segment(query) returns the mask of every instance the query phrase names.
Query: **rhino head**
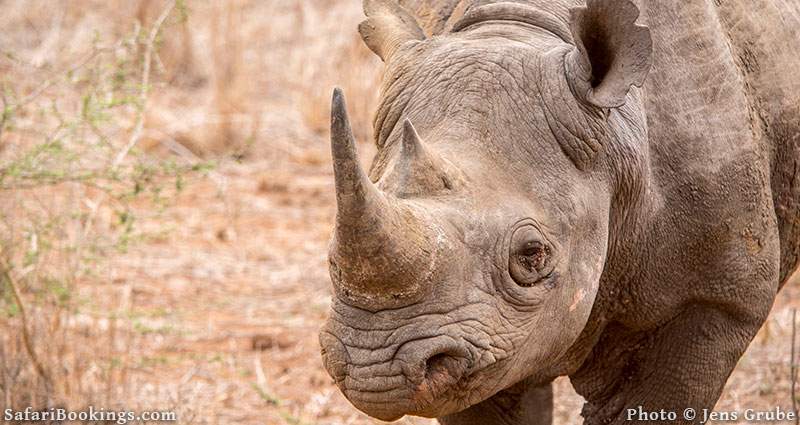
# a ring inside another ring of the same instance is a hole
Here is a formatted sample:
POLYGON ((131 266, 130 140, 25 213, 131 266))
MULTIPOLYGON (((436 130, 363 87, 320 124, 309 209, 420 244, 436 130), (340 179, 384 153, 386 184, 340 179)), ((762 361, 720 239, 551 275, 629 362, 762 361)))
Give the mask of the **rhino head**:
POLYGON ((378 152, 369 174, 360 167, 342 93, 337 89, 333 95, 331 132, 337 206, 336 224, 328 258, 334 293, 331 315, 319 335, 325 367, 347 398, 361 411, 387 421, 408 414, 437 417, 463 410, 525 379, 547 380, 566 372, 565 360, 588 321, 614 241, 614 230, 624 218, 619 207, 648 189, 641 171, 646 161, 646 128, 639 89, 650 67, 651 40, 647 28, 636 24, 638 8, 626 0, 590 0, 587 6, 550 12, 519 3, 495 3, 471 8, 450 31, 427 39, 413 17, 392 1, 367 1, 360 31, 367 45, 386 62, 386 68, 375 125, 378 152))

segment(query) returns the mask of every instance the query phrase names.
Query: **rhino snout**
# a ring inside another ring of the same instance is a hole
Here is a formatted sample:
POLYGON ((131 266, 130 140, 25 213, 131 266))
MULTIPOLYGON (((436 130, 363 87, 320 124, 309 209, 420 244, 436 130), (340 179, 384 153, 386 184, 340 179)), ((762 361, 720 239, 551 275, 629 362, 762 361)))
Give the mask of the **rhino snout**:
POLYGON ((459 385, 469 374, 473 365, 473 353, 462 343, 450 336, 442 335, 412 339, 392 347, 384 347, 368 350, 358 346, 348 346, 329 329, 321 331, 320 342, 325 368, 348 399, 360 410, 372 416, 386 420, 396 419, 406 414, 423 414, 437 410, 436 403, 448 398, 446 394, 458 390, 459 385))

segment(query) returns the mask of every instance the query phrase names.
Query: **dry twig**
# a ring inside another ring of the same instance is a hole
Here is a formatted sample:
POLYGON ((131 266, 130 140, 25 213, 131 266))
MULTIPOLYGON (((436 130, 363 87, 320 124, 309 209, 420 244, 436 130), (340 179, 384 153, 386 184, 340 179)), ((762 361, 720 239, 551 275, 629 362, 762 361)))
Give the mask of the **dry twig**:
POLYGON ((44 381, 46 386, 52 390, 52 381, 50 375, 34 349, 28 326, 28 320, 26 307, 21 296, 21 292, 15 278, 12 275, 10 265, 3 255, 2 251, 0 251, 0 268, 2 268, 2 275, 11 288, 13 297, 18 308, 22 326, 22 336, 25 349, 37 373, 44 381))
POLYGON ((143 65, 139 96, 140 103, 137 112, 137 118, 130 137, 127 143, 117 155, 111 165, 112 170, 117 168, 122 162, 128 154, 131 149, 133 149, 141 137, 144 125, 146 105, 148 96, 151 66, 153 53, 156 39, 165 21, 176 5, 176 1, 172 0, 169 4, 161 13, 153 25, 150 31, 146 42, 143 60, 143 65))

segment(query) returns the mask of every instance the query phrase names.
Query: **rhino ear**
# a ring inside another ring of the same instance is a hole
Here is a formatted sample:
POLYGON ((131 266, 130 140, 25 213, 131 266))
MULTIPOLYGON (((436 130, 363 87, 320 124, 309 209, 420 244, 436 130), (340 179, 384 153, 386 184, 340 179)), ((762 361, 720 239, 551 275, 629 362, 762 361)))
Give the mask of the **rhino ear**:
POLYGON ((385 62, 389 59, 399 46, 408 41, 425 39, 425 35, 414 17, 393 0, 363 0, 363 6, 364 12, 368 19, 360 23, 359 32, 366 45, 385 62))
POLYGON ((632 86, 642 87, 652 63, 652 42, 649 28, 635 24, 639 14, 639 8, 630 0, 587 0, 587 6, 570 8, 570 28, 577 48, 567 58, 567 69, 573 89, 582 100, 596 106, 607 108, 622 106, 625 102, 627 94, 632 86))

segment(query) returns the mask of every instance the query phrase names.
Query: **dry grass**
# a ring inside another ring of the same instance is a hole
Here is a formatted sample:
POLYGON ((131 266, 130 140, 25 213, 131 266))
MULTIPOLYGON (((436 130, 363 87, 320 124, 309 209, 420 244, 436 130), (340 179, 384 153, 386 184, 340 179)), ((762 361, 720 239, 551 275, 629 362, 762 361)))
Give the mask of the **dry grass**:
MULTIPOLYGON (((168 15, 154 43, 149 85, 141 87, 148 35, 169 2, 162 0, 119 1, 77 0, 63 1, 5 1, 0 19, 0 85, 4 107, 0 137, 0 241, 3 275, 0 279, 0 397, 1 407, 50 406, 177 410, 183 424, 377 424, 349 406, 320 365, 316 333, 330 305, 325 251, 334 213, 326 132, 330 91, 335 84, 345 88, 359 139, 368 141, 381 63, 361 44, 354 27, 361 18, 358 1, 242 0, 179 3, 168 15), (137 143, 118 168, 108 166, 131 139, 137 143), (215 162, 214 171, 202 172, 203 158, 215 162), (25 348, 25 329, 33 350, 25 348), (43 365, 38 372, 31 355, 43 365)), ((769 320, 731 378, 718 409, 788 406, 790 311, 798 305, 795 286, 790 285, 780 296, 769 320)), ((557 423, 578 423, 581 402, 564 378, 557 382, 557 423)), ((431 424, 425 419, 405 418, 401 424, 431 424)))
POLYGON ((230 154, 240 157, 251 156, 279 161, 287 156, 308 155, 304 150, 309 144, 316 144, 328 127, 328 105, 332 87, 339 84, 347 91, 359 138, 366 140, 371 134, 370 112, 377 97, 378 60, 361 44, 354 26, 361 18, 359 9, 335 0, 322 0, 313 2, 291 1, 251 1, 233 0, 224 2, 192 3, 186 20, 177 29, 180 41, 166 44, 164 49, 175 52, 162 57, 180 57, 166 70, 168 89, 160 90, 149 117, 152 122, 154 145, 170 139, 178 142, 199 156, 230 154))

